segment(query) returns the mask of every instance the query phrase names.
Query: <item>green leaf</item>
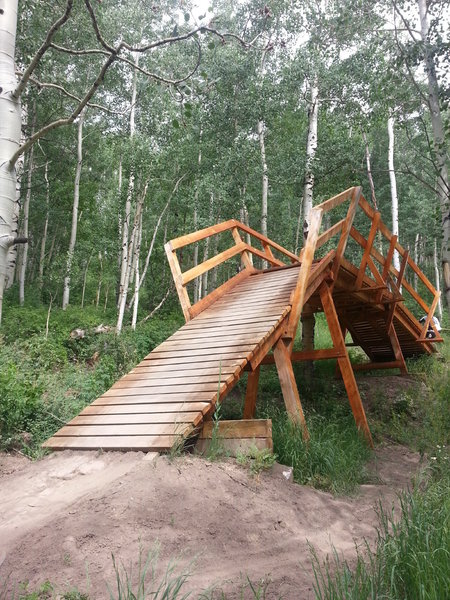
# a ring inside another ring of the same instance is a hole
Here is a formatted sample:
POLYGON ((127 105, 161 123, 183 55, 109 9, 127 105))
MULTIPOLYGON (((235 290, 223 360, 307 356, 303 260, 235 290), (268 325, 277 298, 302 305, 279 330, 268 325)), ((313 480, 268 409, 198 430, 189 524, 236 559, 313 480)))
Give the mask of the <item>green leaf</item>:
POLYGON ((180 127, 179 121, 177 119, 173 119, 172 122, 172 126, 177 129, 180 127))

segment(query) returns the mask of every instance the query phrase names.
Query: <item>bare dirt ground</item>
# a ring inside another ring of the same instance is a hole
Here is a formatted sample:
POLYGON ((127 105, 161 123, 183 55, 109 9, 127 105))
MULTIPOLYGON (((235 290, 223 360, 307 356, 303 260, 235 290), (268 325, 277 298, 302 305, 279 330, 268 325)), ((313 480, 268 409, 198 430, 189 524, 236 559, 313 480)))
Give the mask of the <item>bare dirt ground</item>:
MULTIPOLYGON (((313 577, 308 543, 315 547, 320 558, 324 558, 333 545, 348 561, 355 557, 355 543, 374 540, 377 521, 375 507, 380 500, 389 507, 395 502, 398 491, 407 486, 419 467, 419 457, 401 446, 386 446, 377 450, 372 466, 374 484, 362 486, 354 498, 336 498, 329 494, 287 482, 280 473, 266 472, 257 480, 232 460, 212 463, 190 455, 173 459, 138 453, 115 453, 71 452, 55 453, 34 464, 17 455, 0 455, 0 587, 9 574, 9 582, 29 581, 29 589, 33 590, 48 578, 62 592, 74 587, 89 594, 90 599, 110 598, 106 583, 115 584, 111 553, 128 568, 137 563, 140 545, 146 552, 159 540, 161 568, 183 551, 185 561, 197 555, 196 566, 185 589, 196 593, 214 584, 224 591, 227 598, 241 598, 242 583, 248 576, 254 583, 265 577, 271 579, 266 598, 302 599, 313 598, 313 577)), ((243 597, 251 598, 247 589, 243 597)))

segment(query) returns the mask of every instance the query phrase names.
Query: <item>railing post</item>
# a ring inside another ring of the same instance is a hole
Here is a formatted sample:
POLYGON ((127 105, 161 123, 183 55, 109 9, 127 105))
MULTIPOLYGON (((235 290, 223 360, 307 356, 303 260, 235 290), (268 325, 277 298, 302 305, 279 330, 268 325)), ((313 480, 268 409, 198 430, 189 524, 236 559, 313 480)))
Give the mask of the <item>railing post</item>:
MULTIPOLYGON (((245 249, 241 254, 241 259, 243 264, 245 268, 253 268, 253 264, 252 259, 250 253, 245 249)), ((233 227, 231 231, 234 240, 237 246, 244 241, 241 236, 237 227, 233 227)))
MULTIPOLYGON (((342 227, 342 231, 336 251, 336 256, 333 263, 332 272, 335 282, 340 266, 341 260, 345 252, 346 247, 359 201, 361 194, 361 187, 359 186, 353 188, 352 197, 345 221, 342 227)), ((333 287, 334 283, 330 286, 333 287)))
POLYGON ((314 257, 316 245, 320 229, 322 217, 322 209, 316 207, 311 210, 310 225, 307 241, 302 254, 302 260, 298 278, 292 301, 292 306, 287 328, 283 337, 291 341, 295 339, 298 324, 303 307, 304 299, 311 267, 314 257))
POLYGON ((178 295, 180 303, 186 322, 187 322, 191 319, 190 313, 191 303, 186 289, 182 282, 182 274, 178 259, 176 254, 176 250, 172 249, 171 242, 167 242, 164 246, 171 271, 178 295))

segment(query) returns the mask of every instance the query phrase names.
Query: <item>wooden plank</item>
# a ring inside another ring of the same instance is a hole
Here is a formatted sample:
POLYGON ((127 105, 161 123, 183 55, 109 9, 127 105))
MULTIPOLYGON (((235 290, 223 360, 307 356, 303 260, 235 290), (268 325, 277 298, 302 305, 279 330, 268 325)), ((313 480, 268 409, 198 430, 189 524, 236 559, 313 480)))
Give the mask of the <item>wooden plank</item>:
POLYGON ((327 285, 323 284, 320 291, 321 300, 333 343, 335 349, 344 354, 344 356, 337 359, 352 410, 357 426, 364 434, 369 444, 373 447, 373 442, 367 420, 358 389, 351 364, 345 344, 341 328, 333 301, 330 289, 327 285))
POLYGON ((386 281, 391 267, 397 240, 397 235, 393 235, 390 241, 390 245, 386 257, 383 268, 382 275, 383 280, 386 281))
POLYGON ((165 368, 175 365, 182 369, 186 368, 186 364, 193 367, 198 363, 202 363, 200 366, 206 368, 210 366, 225 365, 238 365, 243 364, 245 367, 247 353, 239 355, 233 354, 226 357, 215 355, 215 357, 210 357, 206 355, 182 357, 175 357, 157 358, 149 354, 139 365, 146 366, 162 366, 165 368))
POLYGON ((88 406, 82 411, 82 415, 117 415, 148 414, 168 414, 188 412, 195 413, 201 412, 202 414, 208 410, 210 406, 210 402, 164 402, 166 403, 152 404, 147 403, 139 404, 92 404, 88 406))
POLYGON ((359 289, 361 287, 364 277, 366 266, 368 263, 368 259, 370 259, 372 249, 375 238, 378 231, 378 225, 381 218, 381 212, 376 212, 373 218, 371 227, 365 247, 362 259, 359 267, 359 271, 355 285, 355 289, 359 289))
POLYGON ((178 259, 175 252, 171 247, 170 242, 164 246, 174 282, 175 284, 180 303, 186 322, 190 320, 190 313, 191 303, 187 291, 182 282, 182 275, 178 259))
MULTIPOLYGON (((327 349, 321 349, 309 351, 296 351, 291 353, 291 362, 295 362, 316 360, 335 359, 339 357, 343 356, 343 354, 337 350, 333 348, 327 349)), ((275 361, 273 355, 268 355, 262 362, 263 365, 274 364, 275 361)))
MULTIPOLYGON (((255 448, 258 450, 273 450, 273 443, 271 438, 240 438, 236 439, 225 439, 221 440, 221 445, 227 456, 236 456, 239 454, 246 454, 251 450, 255 448)), ((202 438, 202 439, 197 440, 195 447, 195 453, 202 454, 207 454, 210 448, 211 440, 202 438)))
MULTIPOLYGON (((115 392, 128 390, 132 390, 137 394, 142 393, 149 393, 165 395, 166 394, 177 393, 181 391, 188 393, 207 392, 211 392, 212 394, 217 391, 218 387, 217 383, 200 383, 200 382, 182 385, 157 385, 157 381, 153 387, 151 384, 147 385, 145 381, 134 381, 120 380, 110 389, 115 392)), ((225 384, 226 383, 221 383, 221 389, 225 384)))
POLYGON ((181 391, 165 394, 156 393, 154 388, 145 389, 126 389, 108 390, 91 404, 124 404, 129 403, 133 404, 146 403, 150 404, 175 403, 195 401, 208 401, 210 402, 215 393, 209 391, 195 392, 181 392, 181 391))
MULTIPOLYGON (((241 260, 243 265, 245 269, 252 269, 253 271, 253 264, 252 262, 251 257, 248 251, 243 251, 245 252, 242 252, 241 260)), ((237 227, 233 227, 231 231, 234 240, 237 245, 244 243, 239 233, 239 231, 237 227)))
POLYGON ((158 424, 108 425, 92 425, 76 426, 68 425, 60 429, 53 437, 91 436, 95 437, 108 436, 116 436, 121 435, 125 436, 144 435, 151 435, 155 436, 164 435, 183 435, 191 426, 186 423, 156 423, 158 424))
POLYGON ((345 218, 339 221, 324 232, 318 236, 316 247, 318 249, 328 241, 335 235, 341 231, 342 227, 345 222, 345 218))
POLYGON ((315 249, 322 218, 322 211, 316 207, 312 209, 310 216, 310 226, 308 236, 302 257, 302 264, 299 271, 298 278, 292 301, 292 307, 286 332, 286 337, 292 340, 295 339, 297 328, 301 313, 303 309, 305 294, 307 287, 311 265, 314 258, 315 249))
MULTIPOLYGON (((178 385, 191 384, 198 382, 205 383, 217 383, 218 381, 219 373, 208 375, 201 375, 191 371, 189 375, 173 377, 174 373, 168 371, 164 374, 159 374, 151 376, 146 373, 129 373, 115 383, 126 382, 128 384, 142 386, 178 385)), ((234 373, 225 374, 221 373, 222 381, 226 381, 235 377, 234 373)))
POLYGON ((73 419, 67 424, 68 426, 101 425, 127 425, 138 424, 142 425, 157 424, 184 423, 190 423, 197 425, 202 419, 202 412, 182 412, 178 413, 170 412, 164 412, 162 413, 144 413, 122 414, 118 413, 112 414, 98 414, 94 415, 82 413, 73 419))
POLYGON ((169 378, 177 379, 195 377, 199 376, 206 377, 216 376, 220 373, 226 376, 239 373, 241 369, 240 367, 222 367, 218 366, 203 369, 194 368, 200 366, 197 362, 190 370, 186 368, 182 370, 167 369, 160 371, 156 371, 152 370, 152 367, 137 367, 129 373, 133 374, 145 376, 149 379, 159 379, 166 380, 169 378))
POLYGON ((217 429, 215 423, 211 421, 205 422, 199 434, 199 439, 211 439, 213 432, 221 438, 226 439, 249 438, 263 438, 272 437, 272 423, 270 419, 250 419, 246 420, 227 420, 219 421, 217 429))
POLYGON ((252 229, 241 222, 236 222, 237 227, 242 231, 249 234, 262 242, 266 243, 276 250, 293 260, 298 261, 298 257, 294 254, 285 248, 276 243, 260 233, 252 229))
POLYGON ((227 301, 231 303, 238 300, 245 302, 249 300, 261 300, 285 298, 285 297, 289 298, 289 293, 296 287, 294 282, 288 285, 280 285, 276 286, 272 289, 268 288, 263 284, 261 289, 245 291, 239 289, 233 293, 227 294, 225 298, 221 302, 220 306, 227 301))
POLYGON ((253 371, 249 372, 248 377, 247 384, 246 393, 243 412, 243 419, 253 419, 255 414, 257 395, 258 386, 260 371, 260 366, 258 365, 253 371))
POLYGON ((299 424, 302 429, 303 437, 306 441, 310 438, 307 428, 293 371, 289 353, 283 339, 280 339, 274 347, 273 351, 281 387, 288 415, 293 422, 299 424))
POLYGON ((440 295, 440 292, 436 292, 435 296, 432 303, 420 335, 419 338, 424 339, 422 338, 426 338, 427 331, 430 324, 438 303, 440 295))
POLYGON ((191 319, 193 319, 225 294, 227 293, 244 280, 253 272, 249 269, 245 269, 230 279, 196 303, 190 307, 189 311, 191 319))
POLYGON ((161 351, 155 350, 146 358, 149 360, 160 358, 186 358, 206 356, 210 359, 214 356, 219 360, 232 357, 235 358, 241 358, 246 357, 249 352, 254 348, 254 344, 249 345, 245 345, 233 347, 213 348, 198 348, 194 350, 175 350, 161 351))
POLYGON ((336 251, 336 256, 333 263, 332 272, 335 278, 336 279, 340 264, 344 254, 352 227, 354 218, 361 194, 361 187, 354 187, 352 191, 352 195, 350 203, 345 222, 342 228, 342 232, 338 244, 336 251))
POLYGON ((247 310, 250 306, 252 311, 256 311, 260 308, 266 309, 268 307, 284 305, 289 303, 290 295, 292 290, 287 290, 275 295, 270 295, 266 297, 254 297, 251 295, 245 298, 238 296, 232 299, 226 299, 222 300, 208 310, 208 314, 216 314, 219 312, 224 314, 228 314, 239 311, 247 315, 247 310))
POLYGON ((337 195, 327 200, 315 207, 321 209, 324 213, 329 211, 345 202, 346 200, 350 199, 355 188, 352 187, 337 195))
POLYGON ((254 247, 247 244, 245 244, 246 248, 251 254, 255 255, 272 264, 278 266, 284 266, 285 262, 284 264, 282 261, 268 255, 262 251, 254 247))
POLYGON ((244 324, 230 332, 229 328, 225 326, 214 328, 216 329, 202 330, 198 332, 193 331, 189 332, 181 332, 180 335, 172 336, 168 341, 196 340, 200 338, 207 339, 216 338, 220 338, 226 341, 234 336, 239 336, 246 334, 257 336, 263 335, 271 325, 268 326, 264 323, 255 326, 244 324))
POLYGON ((234 336, 228 336, 228 340, 223 340, 220 338, 209 338, 207 337, 202 340, 200 339, 185 339, 177 341, 171 341, 165 342, 158 346, 155 351, 160 352, 180 350, 195 350, 199 348, 207 349, 222 348, 232 348, 253 345, 257 345, 262 336, 260 335, 250 334, 246 335, 244 333, 234 336))
POLYGON ((105 436, 79 437, 75 436, 67 437, 60 436, 51 438, 41 446, 55 450, 71 449, 76 450, 99 449, 114 451, 164 451, 168 450, 181 439, 179 435, 153 436, 127 436, 105 436))
POLYGON ((187 235, 181 236, 168 242, 169 247, 172 251, 183 247, 211 236, 233 228, 239 223, 233 219, 211 226, 187 235))
POLYGON ((204 273, 224 262, 236 255, 241 253, 248 247, 243 241, 240 245, 233 246, 227 250, 223 251, 216 255, 183 273, 181 278, 181 282, 183 286, 204 273))

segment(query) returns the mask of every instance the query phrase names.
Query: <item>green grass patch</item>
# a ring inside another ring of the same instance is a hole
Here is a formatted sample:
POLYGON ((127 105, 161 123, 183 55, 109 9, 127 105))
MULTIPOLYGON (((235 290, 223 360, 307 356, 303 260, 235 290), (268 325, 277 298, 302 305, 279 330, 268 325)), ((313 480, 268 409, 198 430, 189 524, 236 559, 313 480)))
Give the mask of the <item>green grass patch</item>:
POLYGON ((356 428, 352 415, 343 409, 340 415, 338 410, 332 418, 315 413, 310 413, 306 415, 310 439, 307 443, 303 440, 301 428, 290 421, 286 415, 282 414, 273 419, 273 432, 274 452, 277 456, 280 463, 293 467, 294 480, 298 483, 308 485, 337 494, 350 494, 354 492, 358 485, 368 481, 367 462, 372 454, 371 450, 356 428))
POLYGON ((450 580, 449 575, 450 553, 450 531, 449 527, 450 507, 450 472, 446 464, 445 473, 441 473, 424 490, 419 487, 412 491, 402 494, 400 498, 401 515, 400 519, 380 508, 378 537, 375 549, 371 550, 367 544, 363 550, 358 549, 356 566, 351 566, 336 554, 323 564, 312 549, 315 575, 315 592, 317 600, 371 600, 375 599, 394 600, 442 600, 450 597, 450 580))

